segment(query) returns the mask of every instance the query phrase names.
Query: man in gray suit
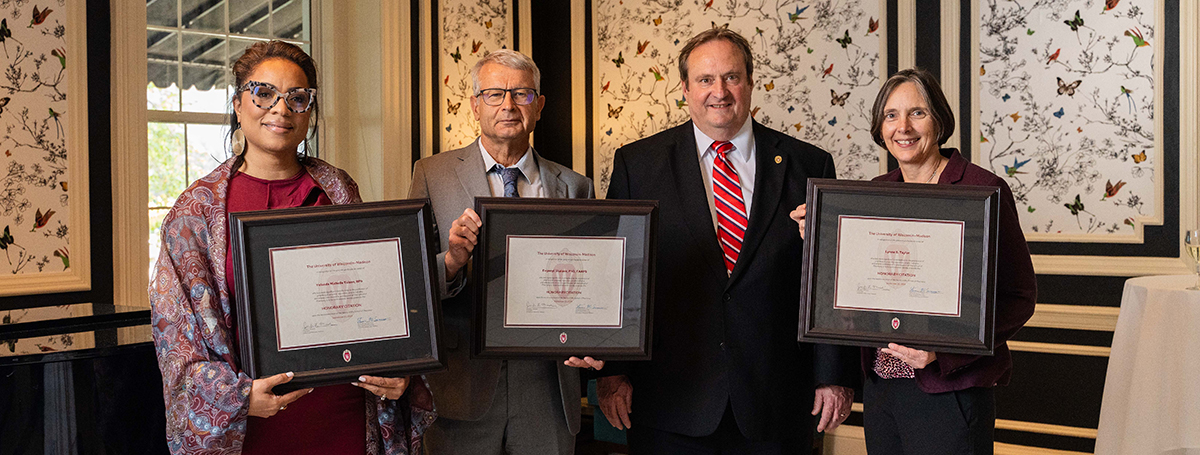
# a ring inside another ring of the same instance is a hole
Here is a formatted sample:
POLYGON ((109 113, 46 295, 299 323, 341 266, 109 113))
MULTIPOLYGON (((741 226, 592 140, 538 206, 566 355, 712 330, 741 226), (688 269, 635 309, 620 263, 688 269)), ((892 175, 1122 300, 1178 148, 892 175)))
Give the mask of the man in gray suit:
POLYGON ((442 291, 448 371, 427 376, 440 416, 426 434, 426 443, 430 454, 572 454, 580 419, 580 388, 578 367, 603 367, 603 362, 573 358, 561 364, 554 361, 510 360, 506 361, 469 359, 469 316, 472 310, 468 265, 482 221, 473 209, 475 196, 593 198, 594 192, 591 180, 563 166, 540 157, 530 145, 530 137, 546 100, 539 93, 541 74, 531 58, 509 49, 487 54, 471 71, 475 95, 471 97, 471 109, 480 124, 481 136, 468 146, 422 159, 415 164, 409 198, 431 198, 442 249, 436 260, 442 291))

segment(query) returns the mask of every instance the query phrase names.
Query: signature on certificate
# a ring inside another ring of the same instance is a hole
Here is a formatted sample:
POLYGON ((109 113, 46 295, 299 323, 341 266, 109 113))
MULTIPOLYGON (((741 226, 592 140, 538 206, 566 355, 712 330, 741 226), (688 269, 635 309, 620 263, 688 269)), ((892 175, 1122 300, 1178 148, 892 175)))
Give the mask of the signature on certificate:
POLYGON ((858 294, 875 295, 879 291, 887 291, 891 289, 889 287, 867 284, 859 284, 856 290, 858 294))
POLYGON ((909 297, 924 298, 928 296, 941 294, 941 291, 925 288, 910 288, 909 293, 909 297))
POLYGON ((390 318, 382 317, 359 317, 357 321, 359 328, 369 328, 376 327, 380 323, 390 320, 390 318))
POLYGON ((303 333, 307 334, 314 333, 318 333, 322 332, 326 328, 334 327, 338 324, 327 322, 321 322, 307 323, 307 322, 303 324, 303 333))

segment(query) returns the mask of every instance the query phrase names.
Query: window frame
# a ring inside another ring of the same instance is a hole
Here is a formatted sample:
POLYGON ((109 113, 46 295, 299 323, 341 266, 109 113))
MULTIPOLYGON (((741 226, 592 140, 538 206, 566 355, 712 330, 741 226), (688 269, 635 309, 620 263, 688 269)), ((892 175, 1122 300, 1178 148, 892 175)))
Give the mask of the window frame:
MULTIPOLYGON (((174 26, 152 25, 146 18, 145 32, 156 32, 172 34, 174 41, 173 59, 159 61, 172 67, 176 80, 171 86, 179 96, 173 110, 157 109, 146 106, 148 131, 150 124, 167 124, 181 128, 182 142, 182 155, 184 162, 184 187, 204 175, 191 175, 191 155, 190 126, 197 125, 227 127, 229 123, 229 94, 225 89, 232 83, 228 78, 228 66, 240 51, 233 52, 235 40, 241 42, 260 42, 279 40, 310 49, 314 48, 314 0, 308 0, 308 10, 302 12, 301 24, 308 29, 307 40, 274 37, 275 4, 270 1, 264 3, 268 9, 266 19, 267 35, 233 33, 231 29, 231 0, 223 0, 219 2, 220 13, 223 17, 223 30, 219 31, 185 28, 183 0, 157 0, 176 3, 174 26), (213 38, 224 41, 224 52, 221 59, 222 76, 209 90, 225 92, 224 111, 220 113, 191 110, 186 106, 188 89, 184 81, 186 67, 195 63, 183 62, 185 37, 213 38)), ((160 214, 171 206, 151 206, 148 201, 146 210, 148 258, 152 263, 158 255, 152 248, 157 244, 152 237, 155 233, 151 231, 151 220, 156 212, 160 214)), ((148 68, 152 60, 148 54, 144 67, 148 68)), ((146 268, 148 275, 152 273, 151 264, 147 261, 146 268)), ((304 4, 305 0, 293 0, 304 4)), ((148 80, 147 91, 151 87, 148 80)))
MULTIPOLYGON (((418 56, 413 45, 414 29, 423 30, 416 7, 407 3, 383 0, 355 1, 349 5, 333 0, 310 0, 311 54, 317 62, 321 87, 322 119, 318 130, 323 158, 355 176, 364 200, 398 199, 406 196, 413 162, 409 145, 417 134, 412 128, 419 82, 411 71, 411 61, 418 56), (363 82, 378 83, 381 91, 366 104, 364 98, 354 99, 363 82), (350 32, 322 34, 322 30, 346 30, 350 32), (363 22, 364 18, 375 16, 379 22, 363 22)), ((148 126, 151 119, 147 103, 146 1, 142 0, 110 0, 111 46, 111 93, 113 221, 113 292, 116 303, 148 308, 148 198, 148 126)))

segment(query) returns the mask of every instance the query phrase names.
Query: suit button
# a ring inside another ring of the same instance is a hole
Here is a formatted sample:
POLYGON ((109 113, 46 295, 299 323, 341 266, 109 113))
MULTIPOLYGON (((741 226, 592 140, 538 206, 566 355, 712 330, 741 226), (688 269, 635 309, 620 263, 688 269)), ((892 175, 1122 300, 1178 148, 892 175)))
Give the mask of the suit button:
POLYGON ((720 348, 723 350, 727 349, 726 348, 726 344, 723 342, 720 343, 720 348))
POLYGON ((727 293, 725 295, 724 293, 723 300, 724 302, 728 302, 731 301, 731 295, 727 293))

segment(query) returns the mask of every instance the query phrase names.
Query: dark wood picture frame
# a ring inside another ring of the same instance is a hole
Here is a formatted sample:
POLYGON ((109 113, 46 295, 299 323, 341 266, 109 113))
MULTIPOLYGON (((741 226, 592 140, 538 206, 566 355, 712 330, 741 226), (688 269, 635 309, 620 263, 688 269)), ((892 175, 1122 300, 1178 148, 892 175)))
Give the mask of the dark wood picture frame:
POLYGON ((353 382, 360 375, 400 377, 437 371, 447 367, 440 341, 441 311, 435 259, 435 235, 430 204, 427 198, 344 205, 322 206, 229 213, 230 242, 235 280, 235 298, 241 366, 249 376, 256 379, 289 371, 295 374, 292 380, 275 388, 276 393, 310 387, 353 382), (280 350, 276 341, 276 311, 274 307, 269 249, 385 239, 399 239, 402 280, 408 314, 409 335, 405 338, 343 343, 306 349, 280 350))
POLYGON ((657 201, 619 201, 582 199, 508 198, 476 198, 476 211, 483 222, 472 260, 472 275, 475 309, 472 314, 472 356, 478 358, 521 359, 561 359, 587 355, 606 360, 649 360, 651 352, 657 209, 657 201), (529 235, 559 237, 621 237, 625 239, 624 286, 622 297, 622 322, 620 327, 608 328, 568 326, 524 327, 505 327, 503 317, 506 301, 507 237, 529 235))
POLYGON ((928 185, 890 182, 873 182, 826 179, 808 179, 804 254, 805 268, 803 273, 798 338, 802 342, 874 347, 884 347, 891 342, 914 348, 938 352, 983 355, 994 355, 994 322, 998 229, 999 187, 952 185, 928 185), (960 275, 960 313, 956 316, 935 315, 869 310, 834 308, 838 262, 839 218, 844 216, 887 218, 928 221, 954 221, 963 223, 962 260, 960 275))

